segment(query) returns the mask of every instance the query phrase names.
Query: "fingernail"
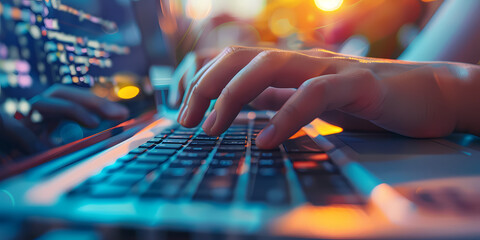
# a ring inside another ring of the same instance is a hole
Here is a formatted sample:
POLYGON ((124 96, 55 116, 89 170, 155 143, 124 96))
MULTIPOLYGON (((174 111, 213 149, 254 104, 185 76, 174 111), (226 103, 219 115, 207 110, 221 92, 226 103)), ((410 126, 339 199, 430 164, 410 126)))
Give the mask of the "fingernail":
POLYGON ((213 126, 215 122, 217 114, 214 108, 213 110, 207 118, 203 124, 202 127, 204 131, 209 132, 210 130, 213 126))
POLYGON ((263 143, 267 143, 267 142, 272 140, 273 136, 274 136, 275 128, 273 124, 271 124, 268 126, 260 132, 256 139, 257 142, 263 143))

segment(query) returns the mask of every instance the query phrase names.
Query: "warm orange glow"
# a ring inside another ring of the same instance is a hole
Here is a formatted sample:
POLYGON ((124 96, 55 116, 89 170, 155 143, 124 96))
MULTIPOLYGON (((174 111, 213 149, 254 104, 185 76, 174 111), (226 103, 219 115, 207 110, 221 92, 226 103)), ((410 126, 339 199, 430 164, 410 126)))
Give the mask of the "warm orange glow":
POLYGON ((315 0, 315 3, 318 8, 323 11, 329 12, 338 10, 341 6, 343 4, 343 0, 315 0))
POLYGON ((306 132, 301 129, 301 130, 298 131, 293 135, 288 139, 294 139, 307 135, 306 132))
POLYGON ((314 127, 314 128, 320 135, 324 136, 328 135, 335 134, 342 132, 343 130, 342 128, 328 123, 317 118, 311 122, 310 125, 314 127))
POLYGON ((339 205, 320 207, 308 205, 304 205, 293 210, 281 217, 279 219, 275 224, 273 230, 280 235, 297 234, 311 234, 326 237, 349 237, 356 236, 358 233, 372 229, 373 225, 369 220, 369 218, 362 208, 357 206, 339 205))
POLYGON ((415 213, 416 209, 415 205, 389 185, 385 183, 381 183, 372 190, 370 195, 370 199, 374 205, 380 209, 386 216, 390 220, 396 223, 406 222, 411 219, 411 215, 415 213))
POLYGON ((206 18, 210 13, 212 8, 212 1, 210 0, 188 0, 186 6, 186 14, 189 18, 198 20, 206 18))
POLYGON ((135 97, 139 94, 140 90, 138 87, 134 86, 126 86, 118 90, 117 95, 119 98, 126 99, 130 99, 135 97))

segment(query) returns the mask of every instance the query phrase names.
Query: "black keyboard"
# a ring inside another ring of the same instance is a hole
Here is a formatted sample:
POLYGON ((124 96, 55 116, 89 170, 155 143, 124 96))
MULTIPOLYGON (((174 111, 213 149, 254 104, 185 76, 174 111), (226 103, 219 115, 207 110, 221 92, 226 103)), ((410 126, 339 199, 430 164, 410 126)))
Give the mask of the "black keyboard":
POLYGON ((271 205, 288 205, 306 201, 316 205, 339 204, 362 204, 362 201, 325 153, 307 136, 289 140, 275 149, 265 150, 258 149, 255 144, 256 137, 266 123, 251 121, 249 123, 232 125, 222 136, 208 136, 199 128, 190 129, 178 127, 165 130, 150 140, 119 159, 113 164, 104 168, 100 173, 91 177, 67 193, 71 197, 110 198, 122 198, 133 197, 146 200, 161 199, 176 201, 185 200, 189 201, 265 203, 271 205))

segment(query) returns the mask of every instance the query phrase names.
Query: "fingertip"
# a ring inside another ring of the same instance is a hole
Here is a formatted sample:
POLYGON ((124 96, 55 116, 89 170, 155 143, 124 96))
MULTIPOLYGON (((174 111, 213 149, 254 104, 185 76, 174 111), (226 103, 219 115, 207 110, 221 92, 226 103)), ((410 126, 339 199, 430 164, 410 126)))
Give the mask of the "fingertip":
POLYGON ((262 130, 259 134, 256 139, 256 144, 259 148, 264 149, 268 149, 273 148, 279 144, 276 144, 274 140, 276 129, 275 125, 271 124, 270 124, 262 130))

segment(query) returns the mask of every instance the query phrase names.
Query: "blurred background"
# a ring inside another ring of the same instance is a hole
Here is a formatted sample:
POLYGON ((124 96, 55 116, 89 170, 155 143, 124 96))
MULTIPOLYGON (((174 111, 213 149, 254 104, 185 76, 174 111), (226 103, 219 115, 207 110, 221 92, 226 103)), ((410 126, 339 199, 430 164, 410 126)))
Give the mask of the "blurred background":
POLYGON ((219 49, 232 45, 240 45, 270 47, 295 50, 301 49, 320 48, 353 55, 390 58, 397 58, 421 30, 443 2, 439 0, 398 0, 394 1, 380 0, 234 0, 227 1, 221 0, 160 0, 160 12, 158 22, 162 30, 170 41, 170 47, 175 49, 175 61, 179 62, 186 53, 193 50, 219 49))

